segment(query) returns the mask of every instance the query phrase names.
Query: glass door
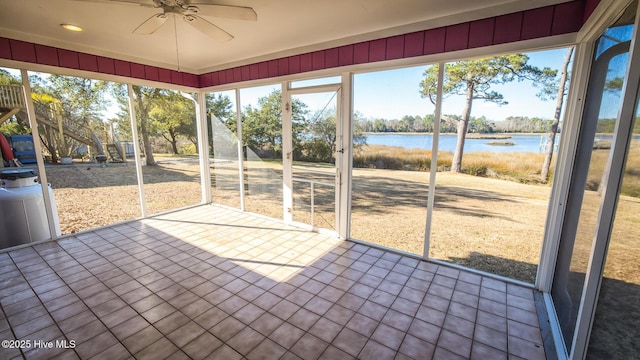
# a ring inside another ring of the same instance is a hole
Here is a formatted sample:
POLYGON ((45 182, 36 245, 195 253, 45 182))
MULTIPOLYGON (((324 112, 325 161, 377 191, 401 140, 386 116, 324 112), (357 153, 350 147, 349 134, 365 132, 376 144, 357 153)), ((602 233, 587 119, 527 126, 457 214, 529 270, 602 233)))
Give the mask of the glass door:
POLYGON ((627 76, 630 46, 633 35, 633 16, 624 15, 618 23, 606 30, 597 41, 592 64, 584 111, 580 129, 571 183, 567 201, 567 206, 551 293, 567 354, 581 359, 580 353, 588 328, 586 317, 592 304, 592 300, 595 287, 589 285, 589 280, 598 275, 594 273, 593 264, 600 261, 601 255, 595 250, 608 241, 607 236, 602 230, 607 227, 603 210, 611 207, 611 201, 607 198, 614 189, 607 189, 607 182, 611 174, 620 170, 611 164, 612 155, 616 146, 616 139, 620 132, 620 112, 623 105, 623 98, 620 93, 627 76))
POLYGON ((285 160, 290 168, 290 183, 291 195, 289 212, 291 217, 291 221, 308 225, 315 229, 327 229, 337 232, 337 199, 339 180, 339 133, 341 118, 339 112, 340 84, 335 84, 289 89, 289 102, 284 106, 290 110, 291 138, 291 156, 285 160))

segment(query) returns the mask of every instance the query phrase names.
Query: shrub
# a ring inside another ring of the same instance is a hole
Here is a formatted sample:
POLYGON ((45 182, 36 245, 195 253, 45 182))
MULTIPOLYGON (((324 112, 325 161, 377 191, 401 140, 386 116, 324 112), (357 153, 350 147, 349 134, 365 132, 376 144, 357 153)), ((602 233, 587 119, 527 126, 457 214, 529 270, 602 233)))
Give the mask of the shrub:
MULTIPOLYGON (((544 158, 544 154, 513 152, 496 153, 492 152, 474 152, 465 154, 463 158, 462 169, 463 173, 477 176, 498 178, 523 183, 540 183, 540 171, 544 158)), ((366 145, 354 153, 353 162, 353 167, 419 171, 429 171, 431 166, 432 152, 428 150, 418 149, 409 149, 377 145, 366 145)), ((453 154, 447 151, 438 151, 437 171, 449 171, 453 154)))

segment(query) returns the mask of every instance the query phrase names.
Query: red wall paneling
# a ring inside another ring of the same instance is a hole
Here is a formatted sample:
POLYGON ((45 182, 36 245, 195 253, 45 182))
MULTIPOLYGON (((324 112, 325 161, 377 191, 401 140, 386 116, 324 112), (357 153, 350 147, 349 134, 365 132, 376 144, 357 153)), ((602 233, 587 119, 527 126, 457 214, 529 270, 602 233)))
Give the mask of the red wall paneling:
POLYGON ((322 51, 316 51, 311 54, 312 56, 312 69, 315 70, 321 70, 326 68, 325 63, 325 50, 320 50, 322 51))
POLYGON ((158 81, 159 79, 159 74, 158 69, 157 67, 145 65, 145 79, 152 81, 158 81))
POLYGON ((369 42, 361 42, 363 43, 358 43, 354 45, 354 64, 358 64, 365 63, 369 62, 369 48, 370 46, 369 42))
POLYGON ((242 75, 241 76, 243 81, 247 81, 252 79, 251 78, 250 65, 246 65, 241 67, 241 71, 242 75))
POLYGON ((234 82, 234 76, 233 69, 228 69, 224 70, 225 75, 226 83, 230 83, 234 82))
MULTIPOLYGON (((139 64, 135 63, 131 63, 130 65, 131 69, 131 76, 135 78, 145 79, 145 74, 144 65, 139 64)), ((172 82, 175 83, 173 79, 172 77, 172 82)))
POLYGON ((79 53, 78 55, 79 63, 79 69, 93 72, 97 72, 98 70, 97 60, 97 56, 90 54, 83 53, 79 53))
POLYGON ((495 23, 494 36, 494 44, 499 44, 517 41, 521 39, 522 21, 523 13, 519 12, 496 17, 495 23))
POLYGON ((121 76, 129 77, 131 76, 131 72, 130 63, 125 61, 115 59, 114 63, 115 67, 115 74, 121 76))
MULTIPOLYGON (((74 69, 78 69, 79 67, 78 52, 62 49, 58 49, 58 57, 60 66, 62 67, 74 69)), ((130 71, 124 76, 131 76, 130 71)))
POLYGON ((295 55, 287 58, 289 63, 289 72, 292 74, 300 73, 301 71, 301 60, 300 55, 295 55))
POLYGON ((339 48, 338 61, 339 66, 343 66, 352 65, 354 62, 354 45, 346 45, 339 48))
POLYGON ((401 35, 387 38, 386 45, 386 50, 385 59, 387 60, 398 59, 404 57, 404 49, 405 35, 401 35))
POLYGON ((325 51, 325 68, 331 68, 338 67, 339 65, 339 49, 337 48, 330 48, 325 51))
POLYGON ((12 59, 10 44, 10 43, 9 39, 0 37, 0 58, 8 59, 12 59))
POLYGON ((424 32, 424 39, 423 54, 426 55, 440 53, 444 52, 445 48, 446 30, 443 26, 442 28, 431 29, 424 32))
POLYGON ((404 57, 410 57, 419 56, 423 54, 424 44, 424 31, 417 32, 411 33, 405 35, 404 46, 404 57))
POLYGON ((58 56, 57 49, 52 47, 43 45, 35 44, 35 48, 37 63, 54 66, 59 66, 58 56))
POLYGON ((274 60, 270 60, 266 63, 268 63, 268 71, 269 77, 276 77, 279 75, 278 70, 278 60, 276 59, 274 60))
POLYGON ((185 73, 183 73, 183 81, 182 85, 196 88, 199 87, 199 76, 195 74, 185 73))
POLYGON ((259 78, 261 79, 268 78, 269 76, 269 67, 268 62, 264 61, 260 63, 259 64, 259 78))
POLYGON ((492 45, 493 43, 493 36, 495 24, 495 18, 488 18, 490 19, 485 19, 474 21, 470 23, 469 31, 469 35, 468 48, 474 48, 492 45))
POLYGON ((183 73, 173 70, 171 70, 171 83, 176 84, 182 84, 183 80, 183 73))
POLYGON ((584 1, 574 1, 555 5, 553 18, 551 35, 555 35, 568 33, 578 31, 583 24, 582 17, 575 15, 580 14, 584 14, 584 1))
POLYGON ((369 41, 369 62, 381 61, 385 60, 386 56, 386 48, 387 38, 380 39, 369 41))
POLYGON ((98 56, 97 59, 98 71, 101 73, 111 74, 115 74, 115 70, 114 59, 98 56))
POLYGON ((445 45, 444 50, 445 52, 461 50, 468 48, 469 23, 456 24, 458 25, 447 26, 445 29, 445 45))
POLYGON ((300 54, 300 66, 301 72, 305 72, 313 70, 313 57, 311 53, 300 54))
POLYGON ((521 39, 524 40, 543 37, 551 35, 551 31, 553 20, 554 6, 545 7, 524 12, 522 27, 521 39))
POLYGON ((242 81, 242 71, 240 67, 237 67, 233 69, 233 76, 234 82, 238 82, 242 81))
POLYGON ((289 59, 286 57, 278 60, 278 74, 281 75, 286 75, 290 73, 289 70, 289 59))
POLYGON ((162 82, 169 83, 171 82, 171 73, 169 69, 165 69, 161 68, 158 71, 158 80, 162 82))
POLYGON ((37 62, 35 47, 33 43, 10 39, 10 45, 12 57, 14 60, 34 63, 38 63, 37 62))

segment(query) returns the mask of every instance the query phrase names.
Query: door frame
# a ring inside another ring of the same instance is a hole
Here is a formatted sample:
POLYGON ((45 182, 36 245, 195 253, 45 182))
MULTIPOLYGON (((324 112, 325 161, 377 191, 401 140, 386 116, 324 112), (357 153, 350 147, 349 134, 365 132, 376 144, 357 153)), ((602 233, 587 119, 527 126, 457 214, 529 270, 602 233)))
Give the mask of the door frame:
MULTIPOLYGON (((585 359, 591 330, 593 324, 602 277, 622 179, 624 163, 629 145, 631 131, 630 124, 635 115, 638 87, 640 80, 640 48, 636 42, 638 34, 640 6, 635 6, 636 13, 627 69, 617 127, 614 131, 614 140, 611 153, 606 167, 605 188, 601 198, 592 247, 585 277, 572 344, 565 344, 560 328, 557 313, 551 294, 552 284, 556 266, 559 244, 566 214, 569 189, 574 173, 573 169, 577 147, 577 136, 567 136, 562 138, 561 145, 568 149, 558 161, 558 173, 554 184, 542 255, 546 262, 540 264, 536 287, 544 293, 544 299, 557 354, 560 359, 585 359)), ((591 71, 591 61, 595 48, 595 42, 605 30, 613 24, 632 1, 620 0, 605 7, 602 2, 578 36, 577 55, 574 65, 577 92, 570 93, 564 132, 570 134, 578 134, 585 107, 586 84, 591 71)))
POLYGON ((343 181, 345 171, 344 160, 344 136, 343 131, 345 120, 343 105, 343 83, 337 83, 291 88, 292 81, 282 83, 283 94, 282 102, 283 180, 283 219, 285 223, 303 227, 307 227, 314 231, 337 235, 342 238, 341 229, 344 225, 344 218, 341 204, 343 181), (293 216, 293 152, 292 119, 292 95, 298 95, 324 93, 336 92, 336 146, 337 152, 335 164, 335 201, 334 205, 335 219, 335 230, 326 229, 294 221, 293 216))

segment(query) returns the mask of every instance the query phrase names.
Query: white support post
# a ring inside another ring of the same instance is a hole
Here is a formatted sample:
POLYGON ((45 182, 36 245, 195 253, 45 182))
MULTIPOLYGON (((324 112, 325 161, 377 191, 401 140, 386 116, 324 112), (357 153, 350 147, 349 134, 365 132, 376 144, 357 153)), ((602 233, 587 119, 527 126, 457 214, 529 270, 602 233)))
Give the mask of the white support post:
POLYGON ((282 156, 283 178, 283 219, 285 223, 291 223, 293 220, 293 183, 292 174, 293 156, 292 133, 292 107, 289 90, 289 85, 287 81, 282 84, 282 156))
POLYGON ((60 230, 56 225, 57 214, 54 214, 54 206, 49 195, 48 181, 43 158, 41 155, 43 151, 36 119, 35 110, 32 99, 32 94, 27 70, 22 69, 21 74, 23 86, 25 104, 27 111, 33 140, 34 150, 37 155, 36 158, 40 182, 45 208, 49 231, 51 239, 56 239, 60 234, 60 230))
POLYGON ((197 101, 194 101, 196 106, 196 120, 198 144, 199 159, 201 182, 201 190, 202 196, 201 203, 206 204, 212 202, 211 177, 209 158, 208 135, 206 120, 206 103, 205 94, 201 92, 197 92, 197 101))
POLYGON ((338 137, 339 155, 336 160, 338 173, 336 191, 336 228, 338 232, 338 236, 343 239, 348 239, 350 235, 351 203, 352 180, 353 144, 352 140, 353 128, 353 73, 343 73, 341 77, 341 86, 340 95, 338 98, 339 120, 338 137))
POLYGON ((141 156, 137 126, 135 107, 135 101, 133 87, 131 83, 127 84, 129 105, 129 110, 130 124, 132 132, 133 143, 136 168, 136 172, 138 183, 139 202, 140 202, 141 217, 146 217, 146 209, 144 189, 144 183, 142 171, 141 156))
POLYGON ((438 74, 437 93, 433 125, 432 146, 432 152, 430 170, 430 174, 428 199, 423 250, 423 259, 429 259, 430 238, 436 186, 436 180, 438 153, 439 142, 440 122, 442 106, 442 100, 444 76, 445 64, 443 61, 438 64, 438 74))
POLYGON ((578 44, 574 52, 572 75, 562 127, 562 134, 560 138, 553 180, 547 213, 539 266, 537 271, 535 287, 542 292, 547 292, 551 291, 566 208, 566 204, 568 197, 577 149, 578 138, 584 107, 595 42, 592 41, 578 44))
POLYGON ((241 211, 245 211, 245 194, 244 171, 243 147, 242 126, 242 119, 240 91, 237 87, 235 93, 236 98, 237 136, 238 167, 239 177, 239 181, 240 207, 241 211))

